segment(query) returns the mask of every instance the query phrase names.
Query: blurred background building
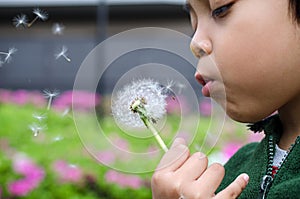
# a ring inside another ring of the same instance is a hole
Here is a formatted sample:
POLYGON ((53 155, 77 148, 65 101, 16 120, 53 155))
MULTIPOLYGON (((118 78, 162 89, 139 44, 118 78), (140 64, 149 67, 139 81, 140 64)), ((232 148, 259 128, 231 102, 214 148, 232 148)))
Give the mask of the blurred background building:
MULTIPOLYGON (((0 69, 0 88, 15 89, 24 89, 35 90, 48 89, 71 90, 73 85, 76 74, 81 64, 92 49, 102 41, 111 36, 126 30, 143 27, 159 27, 166 28, 181 32, 187 35, 191 35, 192 31, 190 26, 188 14, 183 10, 184 0, 105 0, 107 1, 96 0, 0 0, 0 52, 8 51, 9 48, 14 47, 18 49, 11 62, 3 65, 0 69), (31 11, 35 8, 40 8, 48 13, 49 18, 44 22, 39 20, 29 28, 16 28, 13 23, 13 19, 18 15, 25 14, 32 20, 35 16, 31 11), (67 53, 72 62, 68 62, 65 58, 55 59, 55 53, 61 50, 63 45, 68 48, 67 53), (63 34, 56 34, 52 31, 56 23, 63 27, 63 34)), ((195 69, 189 66, 182 60, 175 56, 164 52, 153 51, 150 50, 133 52, 115 61, 113 66, 108 69, 100 80, 98 91, 104 93, 109 92, 121 75, 125 73, 133 67, 140 64, 145 64, 151 61, 151 56, 159 60, 159 63, 165 64, 172 67, 188 78, 192 85, 197 89, 197 84, 193 76, 195 69)), ((173 45, 179 42, 174 39, 173 45)), ((141 42, 144 38, 136 38, 141 42)), ((145 39, 150 36, 145 35, 145 39)))

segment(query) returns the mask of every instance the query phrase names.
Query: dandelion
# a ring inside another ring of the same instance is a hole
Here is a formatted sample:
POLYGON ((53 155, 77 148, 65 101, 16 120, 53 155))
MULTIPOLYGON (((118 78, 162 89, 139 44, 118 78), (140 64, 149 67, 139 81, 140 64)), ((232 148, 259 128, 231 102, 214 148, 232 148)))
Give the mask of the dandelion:
POLYGON ((51 110, 50 109, 53 99, 54 98, 59 95, 59 91, 58 90, 54 90, 53 92, 49 90, 46 89, 44 90, 43 91, 45 98, 49 99, 48 100, 47 110, 51 110))
POLYGON ((39 133, 46 129, 46 126, 41 126, 35 123, 31 124, 28 126, 29 128, 32 132, 35 137, 39 135, 39 133))
POLYGON ((112 101, 112 113, 116 120, 126 125, 136 127, 140 127, 144 125, 151 131, 161 147, 166 152, 168 149, 157 131, 153 125, 160 119, 161 119, 166 112, 166 100, 167 96, 165 90, 166 88, 161 86, 160 84, 149 79, 142 79, 132 83, 126 86, 120 91, 116 95, 116 99, 112 101))
POLYGON ((71 60, 67 55, 68 48, 66 46, 62 46, 61 52, 60 50, 57 54, 56 52, 55 56, 56 60, 60 58, 61 57, 63 57, 66 61, 71 62, 71 60))
POLYGON ((13 18, 13 23, 16 28, 25 27, 27 27, 28 23, 27 16, 23 14, 19 15, 17 15, 17 16, 13 18))
POLYGON ((10 62, 12 59, 12 55, 16 53, 17 51, 17 49, 13 47, 8 49, 10 50, 7 52, 0 52, 0 55, 4 55, 5 56, 4 61, 1 61, 3 65, 5 63, 10 63, 10 62))
POLYGON ((31 27, 33 24, 34 23, 38 20, 36 19, 42 19, 40 20, 44 21, 48 19, 48 13, 38 8, 35 8, 33 11, 33 12, 36 16, 27 26, 27 27, 31 27))
POLYGON ((65 28, 62 24, 56 23, 54 23, 52 27, 52 33, 56 35, 62 35, 65 28))
POLYGON ((40 122, 47 118, 47 115, 45 114, 32 113, 34 114, 32 116, 40 122))

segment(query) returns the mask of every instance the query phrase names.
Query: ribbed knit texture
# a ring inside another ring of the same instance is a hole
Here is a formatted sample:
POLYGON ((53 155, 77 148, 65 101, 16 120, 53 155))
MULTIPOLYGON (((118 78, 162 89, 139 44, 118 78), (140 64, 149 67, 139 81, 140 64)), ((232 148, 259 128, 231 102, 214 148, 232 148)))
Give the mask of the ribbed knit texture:
MULTIPOLYGON (((266 137, 259 143, 251 143, 243 147, 226 163, 225 168, 226 173, 221 185, 217 191, 218 192, 227 187, 236 177, 242 173, 247 173, 250 178, 249 183, 242 193, 239 198, 244 199, 256 199, 259 194, 262 178, 266 173, 268 158, 268 137, 272 134, 277 142, 279 141, 282 130, 281 124, 278 116, 277 115, 250 126, 250 129, 254 131, 265 131, 266 137)), ((297 144, 288 156, 286 160, 276 175, 272 184, 267 194, 266 198, 273 199, 295 199, 300 198, 300 144, 297 144)))

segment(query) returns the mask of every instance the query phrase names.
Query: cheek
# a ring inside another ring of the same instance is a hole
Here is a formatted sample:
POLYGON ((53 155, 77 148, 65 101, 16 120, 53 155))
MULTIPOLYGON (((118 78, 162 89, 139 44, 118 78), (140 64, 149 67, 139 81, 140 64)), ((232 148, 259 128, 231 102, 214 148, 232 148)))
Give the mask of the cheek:
POLYGON ((215 37, 214 50, 215 58, 217 63, 225 85, 227 102, 225 107, 229 116, 236 120, 244 122, 254 122, 262 119, 273 112, 289 100, 295 92, 299 92, 299 88, 291 88, 290 84, 296 84, 300 85, 300 81, 295 81, 296 78, 287 78, 293 76, 296 67, 299 69, 296 65, 299 60, 295 61, 296 56, 290 55, 290 52, 296 49, 295 44, 295 39, 292 33, 292 25, 283 20, 280 26, 276 18, 271 21, 258 21, 255 19, 241 19, 242 22, 236 21, 224 30, 218 30, 222 37, 215 37), (243 23, 246 21, 250 23, 243 23))

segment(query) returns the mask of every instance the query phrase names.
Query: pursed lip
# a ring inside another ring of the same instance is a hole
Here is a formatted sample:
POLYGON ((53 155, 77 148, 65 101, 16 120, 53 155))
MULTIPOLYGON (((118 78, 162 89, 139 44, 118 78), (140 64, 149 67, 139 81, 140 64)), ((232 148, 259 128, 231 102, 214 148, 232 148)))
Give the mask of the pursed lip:
POLYGON ((203 86, 202 88, 202 92, 203 96, 210 97, 211 95, 211 88, 212 84, 214 81, 213 79, 209 78, 208 77, 203 75, 198 72, 196 72, 195 75, 196 80, 203 86))
POLYGON ((204 86, 209 82, 214 80, 212 79, 200 74, 199 72, 196 72, 195 75, 196 80, 203 86, 204 86))

